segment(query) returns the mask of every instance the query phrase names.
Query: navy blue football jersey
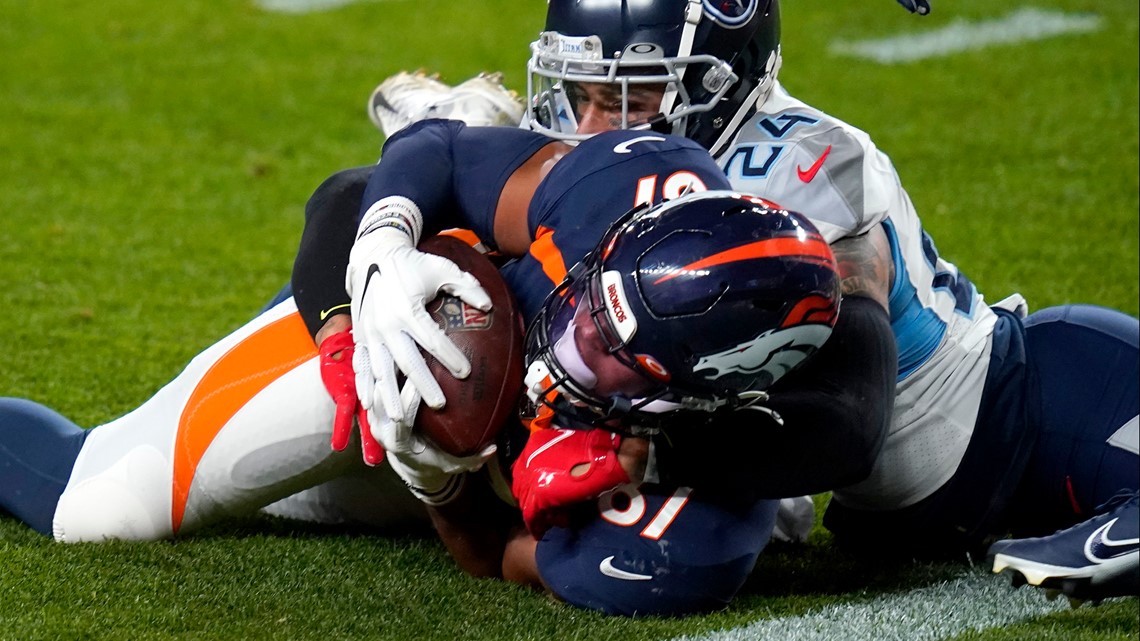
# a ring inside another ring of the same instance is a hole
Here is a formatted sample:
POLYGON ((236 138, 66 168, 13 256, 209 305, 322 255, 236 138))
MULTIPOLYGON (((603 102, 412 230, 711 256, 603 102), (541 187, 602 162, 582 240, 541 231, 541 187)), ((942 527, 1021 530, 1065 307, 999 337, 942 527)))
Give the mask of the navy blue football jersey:
MULTIPOLYGON (((529 323, 547 295, 563 278, 569 269, 593 249, 611 223, 637 205, 659 202, 692 190, 732 189, 728 179, 703 147, 685 138, 643 131, 611 131, 582 142, 557 162, 536 190, 528 209, 528 225, 531 243, 529 253, 505 265, 502 271, 529 323)), ((500 195, 510 175, 544 146, 556 141, 528 130, 494 127, 467 127, 459 121, 429 120, 413 124, 386 142, 382 162, 370 180, 362 199, 361 214, 385 196, 404 196, 417 204, 424 216, 424 235, 455 227, 471 230, 486 247, 494 249, 495 214, 500 195)))
POLYGON ((611 223, 636 206, 678 196, 686 190, 729 189, 729 182, 704 148, 688 139, 661 134, 631 131, 613 131, 586 140, 560 161, 542 182, 531 201, 528 217, 531 246, 529 253, 504 267, 502 272, 515 295, 528 322, 537 312, 546 296, 563 278, 568 270, 592 250, 611 223))

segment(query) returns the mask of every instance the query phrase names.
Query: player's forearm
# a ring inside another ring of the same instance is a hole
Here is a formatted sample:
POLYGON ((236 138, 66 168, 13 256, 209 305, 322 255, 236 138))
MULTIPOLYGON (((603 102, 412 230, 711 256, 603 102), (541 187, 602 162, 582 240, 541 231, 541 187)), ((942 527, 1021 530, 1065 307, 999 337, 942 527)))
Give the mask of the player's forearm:
POLYGON ((372 168, 362 167, 339 172, 327 179, 313 194, 306 206, 306 222, 293 267, 292 280, 295 301, 310 334, 315 336, 330 319, 340 315, 348 316, 350 301, 345 289, 345 274, 349 253, 355 239, 358 212, 363 192, 372 168))
POLYGON ((766 405, 781 415, 782 426, 761 412, 737 411, 706 426, 673 430, 657 449, 658 470, 665 479, 678 484, 750 493, 754 496, 774 498, 820 493, 860 481, 870 473, 891 420, 898 355, 886 312, 871 299, 856 297, 844 301, 835 331, 821 350, 803 365, 786 376, 770 389, 771 399, 766 405))
POLYGON ((470 478, 459 496, 449 504, 427 508, 433 524, 444 545, 461 570, 474 577, 499 578, 503 576, 503 561, 510 529, 517 519, 494 494, 479 475, 470 478))
POLYGON ((782 415, 785 425, 773 430, 755 464, 763 476, 759 484, 766 496, 790 496, 819 493, 858 482, 868 475, 877 457, 891 421, 897 371, 897 348, 886 312, 874 301, 861 297, 845 297, 833 335, 814 358, 772 388, 770 406, 782 415))
POLYGON ((315 334, 314 339, 315 344, 319 346, 330 336, 351 329, 352 325, 350 314, 337 314, 330 317, 315 334))

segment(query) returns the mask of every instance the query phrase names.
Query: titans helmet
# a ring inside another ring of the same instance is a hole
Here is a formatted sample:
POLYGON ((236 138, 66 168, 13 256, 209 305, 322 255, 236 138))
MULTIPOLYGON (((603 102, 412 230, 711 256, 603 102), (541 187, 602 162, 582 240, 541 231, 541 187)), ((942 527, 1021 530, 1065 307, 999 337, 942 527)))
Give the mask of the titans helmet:
POLYGON ((682 409, 710 412, 747 403, 817 351, 830 336, 840 304, 840 281, 834 256, 820 232, 803 216, 756 197, 723 190, 690 193, 656 205, 634 209, 612 224, 599 243, 549 296, 529 329, 527 387, 531 400, 590 424, 655 425, 661 415, 682 409), (637 396, 600 393, 576 326, 592 322, 606 352, 640 378, 637 396))
POLYGON ((645 84, 665 87, 658 115, 649 124, 659 131, 693 138, 715 155, 728 143, 756 103, 767 96, 780 68, 779 0, 550 0, 545 29, 531 46, 531 56, 528 66, 528 111, 524 121, 536 131, 564 140, 580 140, 589 136, 577 133, 578 119, 574 109, 572 90, 577 83, 608 83, 620 86, 623 104, 621 128, 629 128, 628 96, 631 85, 645 84))

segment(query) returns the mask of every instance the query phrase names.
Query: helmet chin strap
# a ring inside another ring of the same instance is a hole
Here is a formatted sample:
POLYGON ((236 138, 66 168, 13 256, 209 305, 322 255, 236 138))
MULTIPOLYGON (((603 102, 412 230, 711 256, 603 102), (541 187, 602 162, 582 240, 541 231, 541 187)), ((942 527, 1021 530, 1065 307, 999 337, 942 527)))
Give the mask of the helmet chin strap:
MULTIPOLYGON (((696 33, 696 29, 702 18, 703 14, 702 0, 688 0, 685 10, 685 22, 682 32, 677 57, 687 57, 691 54, 696 33)), ((661 101, 661 113, 662 117, 672 112, 678 93, 676 89, 666 89, 661 101)), ((685 75, 688 71, 688 64, 678 72, 678 87, 683 85, 685 75)), ((662 131, 654 127, 654 131, 662 133, 671 133, 671 131, 662 131)))
POLYGON ((663 113, 659 113, 653 116, 646 122, 631 128, 632 129, 646 129, 657 133, 666 134, 673 134, 673 125, 668 120, 667 116, 663 113))
POLYGON ((709 148, 709 153, 715 156, 721 152, 726 144, 734 137, 744 118, 750 117, 758 104, 766 100, 775 84, 783 59, 778 45, 776 50, 771 54, 766 64, 766 72, 764 77, 742 102, 740 107, 729 122, 723 129, 721 134, 718 138, 709 148))

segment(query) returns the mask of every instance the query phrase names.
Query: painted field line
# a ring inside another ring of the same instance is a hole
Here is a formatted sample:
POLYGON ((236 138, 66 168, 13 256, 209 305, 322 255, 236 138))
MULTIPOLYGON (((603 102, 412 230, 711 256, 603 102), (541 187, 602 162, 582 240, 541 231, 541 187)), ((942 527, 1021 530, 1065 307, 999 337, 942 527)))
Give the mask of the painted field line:
POLYGON ((939 29, 922 33, 851 42, 839 41, 830 45, 831 52, 870 60, 884 64, 896 64, 976 50, 991 46, 1038 40, 1066 34, 1094 32, 1102 28, 1105 23, 1101 16, 1093 14, 1070 14, 1033 8, 1022 8, 1001 18, 972 23, 965 20, 956 20, 939 29))
POLYGON ((300 14, 330 10, 361 2, 381 2, 386 0, 255 0, 255 5, 264 10, 281 13, 300 14))
POLYGON ((880 596, 870 601, 833 605, 804 615, 762 620, 742 627, 699 635, 678 637, 671 641, 752 641, 757 640, 802 641, 881 641, 886 640, 931 641, 948 638, 967 632, 1008 625, 1042 615, 1069 609, 1068 603, 1063 597, 1051 602, 1046 599, 1043 591, 1029 588, 1011 589, 1008 577, 994 575, 980 568, 968 571, 958 578, 908 592, 880 596))

